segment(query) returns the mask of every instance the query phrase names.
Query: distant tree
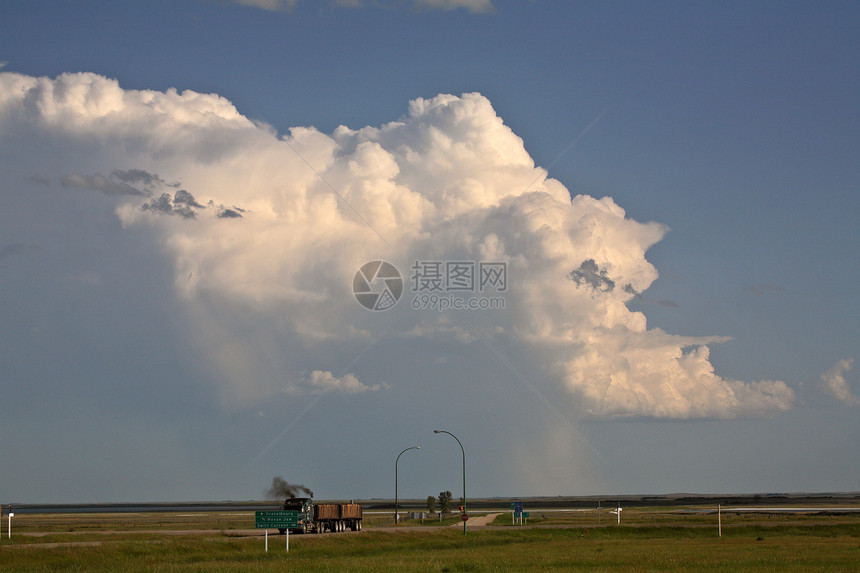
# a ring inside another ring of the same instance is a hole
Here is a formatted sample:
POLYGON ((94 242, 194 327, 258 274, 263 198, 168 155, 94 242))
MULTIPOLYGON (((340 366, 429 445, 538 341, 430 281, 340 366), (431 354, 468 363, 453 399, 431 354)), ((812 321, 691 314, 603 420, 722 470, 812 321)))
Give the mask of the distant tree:
POLYGON ((449 491, 443 491, 445 492, 440 492, 439 497, 440 512, 445 514, 449 513, 450 508, 450 504, 452 497, 452 493, 449 491))
POLYGON ((436 498, 432 496, 428 496, 426 502, 427 511, 432 514, 435 510, 436 498))

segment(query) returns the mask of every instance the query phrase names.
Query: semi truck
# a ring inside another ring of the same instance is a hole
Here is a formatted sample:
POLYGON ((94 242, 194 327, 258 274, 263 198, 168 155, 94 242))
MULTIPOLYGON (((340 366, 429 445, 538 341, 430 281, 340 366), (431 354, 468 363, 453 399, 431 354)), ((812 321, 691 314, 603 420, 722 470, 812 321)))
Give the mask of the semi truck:
MULTIPOLYGON (((354 503, 332 503, 328 504, 314 503, 311 498, 290 498, 285 500, 283 510, 298 512, 298 523, 296 528, 291 528, 289 533, 309 533, 342 532, 347 530, 360 531, 362 522, 362 506, 354 503)), ((286 529, 278 529, 281 534, 285 533, 286 529)))

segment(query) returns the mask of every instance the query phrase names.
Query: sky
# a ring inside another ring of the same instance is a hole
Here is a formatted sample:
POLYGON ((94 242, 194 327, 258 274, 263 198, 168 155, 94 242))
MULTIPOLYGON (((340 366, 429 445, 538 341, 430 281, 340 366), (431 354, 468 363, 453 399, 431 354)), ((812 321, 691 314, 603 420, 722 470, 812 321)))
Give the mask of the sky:
POLYGON ((0 16, 0 502, 11 503, 234 500, 262 499, 276 475, 325 499, 393 498, 418 498, 462 490, 464 454, 467 497, 860 491, 860 384, 853 360, 859 357, 860 129, 857 3, 520 2, 501 0, 165 0, 3 2, 0 16))

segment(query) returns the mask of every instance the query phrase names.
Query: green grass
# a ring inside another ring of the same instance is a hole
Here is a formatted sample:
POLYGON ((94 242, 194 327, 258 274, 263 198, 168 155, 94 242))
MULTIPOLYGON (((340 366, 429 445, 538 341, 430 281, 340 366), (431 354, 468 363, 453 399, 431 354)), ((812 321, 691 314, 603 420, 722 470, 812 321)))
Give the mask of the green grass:
POLYGON ((1 547, 4 571, 240 571, 270 571, 288 566, 311 571, 520 571, 532 570, 617 571, 688 571, 693 570, 726 571, 850 571, 860 566, 860 535, 856 526, 829 526, 764 528, 758 526, 738 529, 729 537, 705 536, 699 528, 646 528, 626 527, 589 530, 588 534, 572 529, 527 529, 462 533, 442 529, 417 532, 365 532, 359 535, 292 536, 290 552, 285 554, 282 537, 270 536, 268 553, 264 552, 262 538, 233 538, 220 534, 115 541, 107 540, 97 547, 1 547))
MULTIPOLYGON (((680 518, 663 523, 604 524, 601 527, 557 523, 538 528, 510 527, 492 530, 470 530, 465 536, 460 528, 428 527, 417 530, 376 530, 367 528, 361 534, 294 535, 290 537, 290 553, 284 551, 284 538, 276 535, 269 535, 269 553, 264 552, 264 538, 259 533, 251 537, 237 530, 212 530, 202 534, 168 535, 147 526, 175 521, 180 517, 167 515, 127 515, 109 517, 117 523, 139 524, 116 533, 98 533, 91 529, 83 533, 68 533, 70 527, 80 528, 90 517, 75 516, 63 531, 62 518, 56 517, 53 526, 57 531, 36 537, 21 535, 16 538, 14 531, 49 527, 34 516, 21 516, 21 527, 13 531, 13 540, 0 539, 0 562, 4 572, 78 571, 240 572, 274 571, 288 568, 305 571, 427 571, 427 572, 483 571, 854 571, 860 569, 860 517, 841 517, 837 523, 827 515, 800 521, 786 517, 724 520, 722 537, 718 539, 712 516, 710 522, 691 522, 680 518), (45 543, 100 542, 99 546, 63 545, 54 547, 45 543)), ((196 518, 189 521, 197 528, 219 517, 196 518)), ((241 520, 241 526, 247 528, 250 519, 241 520)))
POLYGON ((116 531, 129 532, 134 531, 212 529, 226 530, 248 528, 250 523, 253 528, 253 512, 191 512, 185 513, 166 512, 162 513, 93 513, 71 514, 20 514, 13 519, 13 533, 53 532, 58 531, 82 533, 104 531, 116 531))

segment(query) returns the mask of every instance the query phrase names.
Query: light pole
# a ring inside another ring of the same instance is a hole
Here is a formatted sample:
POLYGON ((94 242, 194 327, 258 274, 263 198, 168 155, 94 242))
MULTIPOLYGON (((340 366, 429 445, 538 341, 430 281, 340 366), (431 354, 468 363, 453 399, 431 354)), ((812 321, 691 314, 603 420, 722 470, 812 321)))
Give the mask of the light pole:
POLYGON ((398 472, 397 465, 399 461, 400 456, 407 451, 414 449, 420 449, 420 446, 413 446, 405 449, 398 454, 395 464, 395 525, 399 524, 398 503, 398 472))
MULTIPOLYGON (((462 444, 458 438, 452 433, 444 430, 439 430, 437 429, 433 432, 437 434, 442 433, 448 434, 453 437, 461 447, 462 455, 463 477, 463 505, 462 509, 463 515, 466 515, 466 480, 465 451, 462 444)), ((464 529, 464 536, 466 533, 466 522, 464 519, 463 523, 464 529)))

